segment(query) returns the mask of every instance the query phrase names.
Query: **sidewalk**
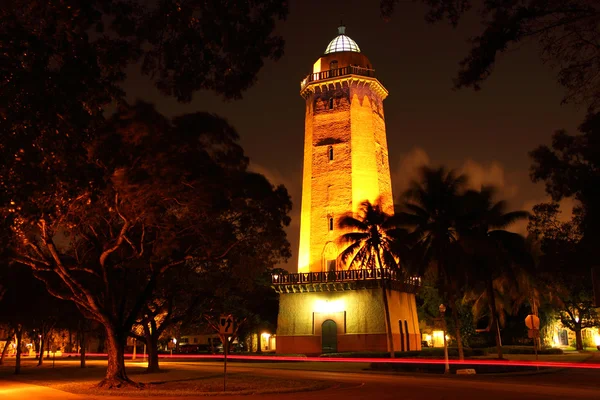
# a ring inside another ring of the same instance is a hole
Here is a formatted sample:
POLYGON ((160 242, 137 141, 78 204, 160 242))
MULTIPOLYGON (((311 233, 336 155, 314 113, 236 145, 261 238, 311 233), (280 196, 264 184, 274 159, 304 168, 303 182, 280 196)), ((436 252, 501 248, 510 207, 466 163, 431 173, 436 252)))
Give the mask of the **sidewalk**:
POLYGON ((19 400, 28 399, 43 400, 83 399, 87 396, 77 395, 43 386, 34 385, 21 382, 0 381, 0 397, 4 400, 19 400))

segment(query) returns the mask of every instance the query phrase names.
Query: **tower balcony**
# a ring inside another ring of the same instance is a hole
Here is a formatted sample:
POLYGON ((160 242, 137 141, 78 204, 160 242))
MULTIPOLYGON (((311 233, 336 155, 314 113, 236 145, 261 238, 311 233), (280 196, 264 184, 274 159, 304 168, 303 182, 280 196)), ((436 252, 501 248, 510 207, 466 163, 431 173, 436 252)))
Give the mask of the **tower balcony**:
POLYGON ((312 292, 335 291, 354 290, 380 287, 384 285, 388 288, 402 292, 411 293, 416 293, 421 285, 421 278, 417 276, 407 277, 401 272, 388 269, 352 269, 348 270, 340 270, 324 272, 315 272, 280 274, 272 274, 272 287, 279 293, 295 293, 312 292))
POLYGON ((368 77, 375 78, 375 70, 357 66, 347 66, 340 68, 332 69, 310 74, 305 78, 301 81, 301 91, 309 84, 313 82, 322 81, 338 78, 344 76, 351 75, 355 75, 368 77))

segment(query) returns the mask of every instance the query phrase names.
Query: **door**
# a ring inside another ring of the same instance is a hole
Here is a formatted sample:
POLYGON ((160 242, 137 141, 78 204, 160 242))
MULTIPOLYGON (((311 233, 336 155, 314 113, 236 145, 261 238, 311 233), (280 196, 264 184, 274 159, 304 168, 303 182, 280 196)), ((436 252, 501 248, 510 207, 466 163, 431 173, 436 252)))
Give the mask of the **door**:
POLYGON ((337 352, 337 327, 336 323, 332 320, 325 320, 322 325, 322 353, 330 353, 337 352))

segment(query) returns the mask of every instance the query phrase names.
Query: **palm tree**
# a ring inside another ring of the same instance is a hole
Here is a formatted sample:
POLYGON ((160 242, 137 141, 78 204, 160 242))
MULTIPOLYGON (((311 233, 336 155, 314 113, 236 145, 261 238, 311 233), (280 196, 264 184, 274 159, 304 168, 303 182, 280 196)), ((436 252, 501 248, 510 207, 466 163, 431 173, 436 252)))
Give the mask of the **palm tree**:
POLYGON ((525 266, 531 265, 531 257, 524 237, 518 234, 510 232, 504 229, 518 221, 529 217, 529 213, 525 211, 506 212, 507 205, 505 201, 494 201, 495 189, 491 187, 484 187, 479 191, 469 190, 463 197, 464 214, 460 220, 458 229, 460 233, 461 245, 469 260, 466 264, 471 287, 479 287, 484 292, 490 312, 490 327, 495 336, 498 357, 502 359, 502 354, 497 295, 499 287, 517 289, 525 266))
POLYGON ((460 256, 458 244, 457 220, 460 216, 460 202, 461 196, 467 182, 466 176, 457 174, 453 171, 448 171, 443 167, 435 169, 428 167, 423 167, 420 172, 420 180, 411 182, 411 186, 404 194, 404 201, 402 205, 402 212, 397 215, 403 225, 410 228, 412 237, 415 243, 412 251, 421 259, 416 263, 419 267, 419 275, 431 275, 435 276, 442 291, 451 308, 460 360, 464 360, 464 353, 460 329, 461 325, 456 303, 460 296, 461 283, 458 260, 460 256))
POLYGON ((383 269, 400 270, 398 255, 395 251, 398 247, 397 242, 404 232, 398 225, 397 218, 382 211, 380 201, 373 204, 365 200, 359 207, 357 218, 350 213, 340 219, 338 226, 343 229, 348 229, 353 231, 342 235, 338 238, 338 242, 347 246, 340 255, 342 262, 350 268, 371 269, 379 269, 381 276, 381 284, 385 315, 388 348, 391 358, 394 358, 394 350, 387 291, 387 283, 383 269))

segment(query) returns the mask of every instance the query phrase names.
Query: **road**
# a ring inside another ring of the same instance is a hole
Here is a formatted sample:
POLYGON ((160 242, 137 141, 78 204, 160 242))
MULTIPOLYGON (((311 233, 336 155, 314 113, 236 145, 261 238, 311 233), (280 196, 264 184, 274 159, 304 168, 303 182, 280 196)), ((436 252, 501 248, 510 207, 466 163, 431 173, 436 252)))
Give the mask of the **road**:
MULTIPOLYGON (((489 400, 504 399, 526 400, 571 399, 600 399, 600 370, 566 370, 548 373, 520 375, 470 376, 461 376, 390 374, 367 372, 341 372, 286 369, 239 363, 231 363, 228 368, 232 372, 247 372, 268 376, 274 379, 297 378, 331 381, 332 388, 316 391, 259 395, 219 396, 219 399, 245 399, 276 400, 316 399, 339 400, 372 399, 383 400, 390 399, 414 400, 432 399, 489 400)), ((92 399, 92 397, 68 394, 60 391, 18 382, 4 382, 0 385, 0 398, 4 400, 16 400, 59 399, 72 400, 92 399)), ((219 371, 220 367, 214 363, 195 363, 175 362, 170 364, 169 368, 204 368, 219 371)), ((139 399, 140 397, 124 397, 110 396, 111 400, 139 399)), ((105 397, 93 397, 94 399, 108 399, 105 397)), ((160 400, 172 400, 162 396, 160 400)), ((202 396, 186 398, 205 398, 202 396)))

